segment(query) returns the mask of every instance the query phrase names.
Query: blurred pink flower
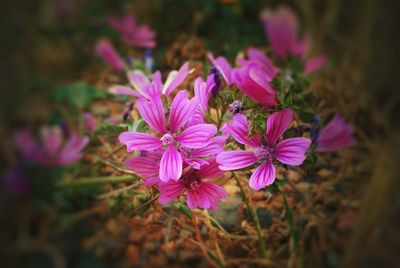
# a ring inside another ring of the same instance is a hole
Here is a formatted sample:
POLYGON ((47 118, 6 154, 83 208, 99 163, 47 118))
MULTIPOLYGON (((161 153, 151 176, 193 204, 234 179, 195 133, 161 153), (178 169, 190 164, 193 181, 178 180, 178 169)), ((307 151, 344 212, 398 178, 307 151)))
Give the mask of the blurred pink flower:
POLYGON ((177 181, 164 182, 160 182, 159 187, 160 196, 158 201, 162 204, 167 204, 176 199, 185 192, 187 193, 187 204, 190 209, 198 208, 216 210, 219 201, 227 196, 226 190, 222 187, 211 182, 211 180, 219 177, 224 173, 218 168, 218 164, 213 158, 208 165, 203 166, 198 170, 190 169, 183 174, 181 179, 177 181))
POLYGON ((14 133, 14 139, 17 149, 26 161, 34 163, 47 167, 56 167, 70 165, 76 162, 82 158, 81 150, 87 145, 89 138, 85 136, 79 136, 73 132, 68 139, 64 141, 64 139, 61 128, 57 126, 53 127, 42 127, 40 133, 41 141, 40 145, 28 130, 19 130, 14 133))
POLYGON ((120 18, 115 17, 111 17, 109 20, 110 26, 114 28, 115 30, 119 32, 122 41, 128 45, 145 48, 153 48, 157 45, 154 39, 156 35, 154 31, 153 31, 146 25, 139 25, 136 20, 135 16, 127 14, 120 18))
POLYGON ((144 120, 157 134, 157 137, 151 134, 139 132, 131 132, 129 131, 121 133, 119 137, 120 142, 127 146, 127 151, 142 150, 147 151, 164 150, 161 158, 159 175, 161 180, 166 182, 170 180, 178 180, 182 174, 182 156, 178 149, 181 146, 191 149, 196 149, 206 147, 211 141, 211 137, 217 133, 217 127, 211 124, 197 124, 186 128, 186 124, 195 111, 199 104, 199 100, 195 97, 189 100, 187 91, 179 91, 172 102, 170 110, 168 124, 166 123, 163 104, 160 97, 148 100, 144 98, 139 98, 136 103, 139 112, 144 120))
POLYGON ((282 7, 273 12, 266 12, 263 14, 261 19, 267 36, 272 48, 276 55, 282 58, 291 55, 302 58, 305 62, 304 72, 308 74, 321 68, 325 64, 326 60, 325 55, 319 55, 311 59, 306 59, 310 46, 310 38, 307 36, 300 40, 298 36, 299 29, 298 24, 298 19, 295 13, 290 9, 282 7))
POLYGON ((354 139, 353 134, 354 130, 352 126, 345 121, 346 120, 337 113, 334 117, 320 132, 316 142, 317 144, 317 152, 329 152, 347 148, 356 144, 356 140, 354 139))
POLYGON ((161 73, 158 71, 154 73, 151 82, 143 72, 139 70, 129 71, 128 74, 128 79, 134 90, 129 87, 121 85, 115 85, 111 87, 109 91, 113 94, 118 95, 127 95, 137 97, 143 97, 147 99, 157 98, 162 95, 169 96, 169 94, 181 84, 182 84, 191 71, 189 68, 189 64, 187 61, 178 71, 174 70, 170 72, 164 84, 162 82, 161 77, 161 73))
POLYGON ((275 167, 272 161, 276 160, 281 163, 293 166, 301 165, 305 159, 305 154, 311 144, 311 140, 306 138, 289 138, 278 142, 279 138, 281 137, 292 121, 293 113, 291 109, 285 109, 269 116, 266 123, 266 131, 265 136, 266 144, 261 143, 261 136, 249 137, 250 133, 246 117, 241 114, 235 114, 233 123, 227 125, 226 127, 232 137, 240 143, 250 147, 251 151, 238 150, 232 151, 227 151, 222 153, 217 156, 216 161, 220 164, 219 168, 222 170, 235 170, 245 168, 256 164, 260 165, 254 171, 250 178, 249 183, 250 188, 258 190, 272 184, 275 180, 275 167))
POLYGON ((83 117, 86 127, 88 130, 93 131, 96 129, 96 124, 95 119, 92 113, 88 112, 84 112, 83 117))
POLYGON ((123 71, 124 69, 124 63, 117 52, 114 48, 110 41, 107 39, 101 39, 96 43, 95 50, 97 55, 106 63, 112 67, 115 72, 119 73, 123 71))

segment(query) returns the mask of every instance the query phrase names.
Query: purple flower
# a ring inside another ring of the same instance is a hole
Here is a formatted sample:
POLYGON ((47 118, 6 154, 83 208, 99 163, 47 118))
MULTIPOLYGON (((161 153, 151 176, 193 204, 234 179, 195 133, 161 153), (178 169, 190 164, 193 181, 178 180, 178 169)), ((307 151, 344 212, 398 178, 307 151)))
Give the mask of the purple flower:
POLYGON ((219 201, 227 196, 226 190, 222 187, 211 182, 211 180, 219 177, 224 173, 218 168, 218 164, 213 160, 211 160, 208 165, 203 166, 198 170, 190 169, 182 175, 182 178, 177 181, 164 182, 160 182, 159 187, 160 196, 158 201, 162 204, 167 204, 176 199, 185 192, 187 193, 187 206, 192 209, 198 208, 216 210, 219 201))
POLYGON ((114 71, 118 73, 122 72, 124 69, 124 63, 117 52, 114 48, 110 41, 107 39, 101 39, 96 43, 95 50, 98 56, 106 63, 111 66, 114 71))
POLYGON ((345 121, 346 120, 337 113, 332 120, 323 128, 322 128, 316 141, 317 145, 317 152, 329 152, 347 148, 356 144, 356 140, 354 139, 353 134, 354 130, 352 126, 345 121))
POLYGON ((153 48, 157 45, 154 39, 156 35, 154 31, 153 31, 146 25, 141 25, 137 24, 135 17, 132 15, 127 14, 120 18, 115 17, 111 17, 109 20, 110 26, 119 32, 122 41, 128 45, 138 47, 149 48, 153 48))
POLYGON ((65 141, 60 127, 56 126, 54 127, 42 127, 40 132, 41 144, 38 143, 30 132, 26 130, 19 130, 14 133, 14 139, 17 149, 22 155, 25 161, 35 163, 47 167, 56 167, 70 165, 78 161, 82 158, 81 150, 87 145, 89 138, 85 136, 79 136, 75 133, 72 133, 69 138, 65 141))
POLYGON ((268 81, 272 81, 278 72, 278 70, 264 52, 258 49, 254 48, 249 48, 247 51, 247 59, 239 59, 238 62, 241 66, 254 66, 256 65, 262 68, 263 68, 264 72, 268 77, 268 81))
POLYGON ((121 85, 116 85, 111 87, 110 90, 111 93, 117 95, 127 95, 137 97, 143 97, 147 99, 157 98, 163 95, 167 96, 183 82, 191 71, 189 68, 189 63, 187 62, 177 71, 175 70, 170 72, 164 85, 161 80, 161 73, 158 71, 154 73, 152 79, 153 79, 152 83, 143 72, 139 70, 129 71, 128 74, 128 79, 134 90, 129 87, 121 85))
POLYGON ((217 97, 221 86, 221 79, 219 70, 215 67, 213 65, 210 69, 209 74, 214 76, 214 86, 212 87, 212 91, 211 91, 214 98, 217 97))
POLYGON ((232 85, 234 82, 232 78, 232 68, 231 66, 225 57, 222 56, 215 58, 214 57, 211 53, 208 53, 208 57, 214 67, 216 67, 228 85, 232 85))
POLYGON ((249 185, 252 189, 259 190, 271 184, 275 181, 275 167, 272 161, 276 160, 281 163, 293 166, 301 165, 305 159, 305 154, 311 144, 311 140, 306 138, 290 138, 277 142, 288 127, 292 121, 293 113, 291 109, 284 109, 269 116, 266 123, 266 132, 265 136, 266 144, 261 143, 261 137, 249 137, 249 130, 246 117, 241 114, 235 114, 233 124, 227 124, 227 129, 234 139, 252 149, 250 151, 238 150, 224 152, 218 155, 216 159, 221 170, 235 170, 244 168, 255 164, 259 165, 250 177, 249 185))
POLYGON ((230 112, 234 115, 235 115, 241 112, 242 108, 242 102, 241 102, 237 100, 236 100, 230 104, 229 104, 228 108, 229 107, 230 112))
POLYGON ((141 150, 148 151, 163 150, 159 173, 161 181, 178 180, 182 174, 182 157, 178 149, 181 146, 192 149, 204 148, 211 141, 211 137, 217 133, 217 127, 211 124, 199 124, 187 127, 185 125, 199 105, 199 100, 195 97, 189 101, 187 91, 179 91, 172 102, 169 115, 168 124, 166 124, 164 109, 161 98, 156 98, 149 100, 140 97, 137 101, 138 111, 146 122, 157 134, 157 136, 150 134, 138 132, 123 132, 119 137, 120 142, 127 146, 127 151, 141 150))

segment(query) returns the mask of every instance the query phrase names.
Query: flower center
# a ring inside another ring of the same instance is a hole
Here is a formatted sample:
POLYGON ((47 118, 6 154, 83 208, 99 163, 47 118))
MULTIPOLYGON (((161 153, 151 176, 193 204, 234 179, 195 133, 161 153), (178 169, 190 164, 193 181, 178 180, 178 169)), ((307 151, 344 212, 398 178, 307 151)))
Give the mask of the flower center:
POLYGON ((199 183, 196 181, 192 181, 190 184, 190 188, 193 190, 195 190, 199 189, 199 183))
POLYGON ((173 139, 172 135, 167 133, 168 134, 163 135, 160 140, 164 146, 168 145, 174 142, 174 137, 173 139))
POLYGON ((271 157, 271 153, 269 148, 265 146, 261 145, 263 146, 259 146, 255 148, 254 148, 253 152, 256 157, 259 161, 263 161, 269 159, 271 157))

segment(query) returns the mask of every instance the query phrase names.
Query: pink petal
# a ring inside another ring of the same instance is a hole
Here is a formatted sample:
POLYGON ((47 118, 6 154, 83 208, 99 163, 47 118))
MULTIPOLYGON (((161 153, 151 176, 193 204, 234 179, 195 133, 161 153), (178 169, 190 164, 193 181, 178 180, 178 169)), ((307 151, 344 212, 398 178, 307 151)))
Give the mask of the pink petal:
POLYGON ((44 151, 47 156, 51 158, 55 158, 61 147, 63 140, 63 136, 61 128, 57 126, 53 127, 42 127, 40 131, 41 139, 44 151))
POLYGON ((159 176, 159 161, 155 161, 155 160, 149 157, 143 156, 138 156, 140 157, 136 157, 128 158, 125 162, 125 166, 126 164, 127 168, 142 175, 143 176, 147 179, 158 178, 159 176))
POLYGON ((167 79, 165 83, 162 91, 164 95, 169 96, 170 93, 175 89, 185 80, 189 73, 189 63, 187 62, 178 70, 180 71, 174 71, 170 72, 167 79))
POLYGON ((161 147, 161 142, 159 138, 154 136, 150 134, 138 132, 131 132, 127 131, 122 133, 119 136, 119 141, 127 146, 127 151, 130 152, 137 150, 153 150, 157 149, 161 147))
POLYGON ((275 180, 275 168, 271 160, 267 160, 262 164, 258 167, 257 167, 253 173, 250 178, 249 183, 250 188, 257 190, 259 190, 267 186, 272 184, 275 180))
POLYGON ((176 181, 162 182, 160 183, 158 188, 160 193, 159 198, 158 200, 160 204, 167 204, 174 200, 179 196, 181 195, 184 188, 184 185, 182 180, 174 182, 176 181))
POLYGON ((199 188, 195 190, 189 189, 187 195, 187 203, 189 208, 193 209, 198 208, 215 210, 217 207, 219 201, 227 196, 226 190, 222 187, 218 185, 205 182, 199 183, 199 188))
MULTIPOLYGON (((256 66, 244 66, 242 67, 233 69, 232 76, 233 80, 240 90, 246 95, 266 107, 270 107, 274 106, 278 103, 277 100, 276 93, 270 85, 263 87, 261 81, 254 81, 250 74, 250 70, 254 68, 261 68, 256 66)), ((253 77, 257 78, 254 74, 253 70, 253 77)), ((256 74, 259 76, 261 74, 256 74)), ((264 75, 267 76, 267 74, 264 75)))
POLYGON ((24 129, 25 130, 18 130, 14 132, 14 142, 17 149, 22 155, 24 159, 30 162, 35 162, 36 159, 39 154, 43 154, 38 144, 31 133, 28 131, 24 129))
POLYGON ((120 85, 113 85, 109 90, 110 93, 116 95, 126 95, 136 97, 141 97, 142 95, 128 87, 120 85))
POLYGON ((165 122, 165 118, 163 104, 161 98, 154 98, 150 100, 147 100, 143 98, 139 98, 137 101, 137 107, 139 112, 142 117, 150 127, 159 133, 163 133, 162 134, 166 133, 165 122))
POLYGON ((86 128, 91 131, 94 131, 96 128, 96 124, 95 119, 93 115, 94 114, 88 113, 90 112, 85 112, 83 115, 84 120, 86 125, 86 128))
POLYGON ((77 134, 73 133, 72 133, 70 137, 62 149, 59 157, 59 161, 58 161, 60 165, 69 165, 74 163, 82 158, 82 155, 81 150, 88 144, 89 140, 90 139, 86 136, 78 136, 77 134))
POLYGON ((202 148, 206 146, 211 140, 211 137, 215 135, 217 132, 217 127, 211 124, 198 124, 200 125, 195 125, 185 129, 182 133, 175 138, 175 140, 179 142, 184 146, 188 148, 202 148))
POLYGON ((194 157, 204 157, 209 156, 216 155, 223 152, 223 149, 226 141, 226 137, 224 136, 218 136, 211 139, 210 143, 206 146, 202 148, 196 149, 191 152, 191 156, 194 157))
POLYGON ((208 164, 201 167, 197 173, 197 176, 202 179, 210 179, 217 178, 223 175, 224 171, 223 171, 219 169, 219 165, 216 161, 215 159, 211 159, 208 164))
POLYGON ((147 89, 149 96, 150 94, 151 98, 159 98, 162 94, 162 87, 163 87, 161 79, 161 75, 160 71, 156 71, 153 75, 152 80, 153 78, 153 80, 150 86, 149 85, 147 89))
POLYGON ((96 44, 95 50, 97 54, 100 58, 114 69, 114 71, 118 72, 122 72, 124 69, 124 63, 112 45, 110 41, 106 39, 101 39, 103 40, 99 40, 96 44))
POLYGON ((169 118, 170 128, 171 133, 174 133, 178 131, 180 127, 182 127, 189 119, 193 114, 193 113, 197 108, 199 103, 197 98, 192 98, 192 100, 189 100, 187 91, 179 91, 176 95, 171 105, 169 118))
POLYGON ((161 159, 159 172, 160 178, 161 181, 168 182, 169 180, 173 180, 176 181, 181 177, 182 173, 182 157, 180 153, 178 151, 173 144, 170 144, 164 153, 161 159))
POLYGON ((291 109, 287 108, 277 112, 276 112, 271 115, 267 118, 266 127, 266 140, 269 145, 274 145, 283 134, 289 126, 293 119, 293 112, 291 109))
POLYGON ((317 152, 329 152, 347 148, 357 143, 353 136, 354 131, 352 126, 345 121, 346 120, 337 113, 334 118, 320 131, 319 136, 317 140, 317 152))
POLYGON ((236 114, 233 119, 233 121, 231 124, 227 124, 227 128, 229 133, 234 139, 243 144, 246 145, 254 147, 261 145, 261 139, 258 137, 248 137, 250 134, 246 116, 242 114, 236 114))
POLYGON ((322 68, 326 63, 326 59, 325 55, 320 55, 307 60, 304 68, 304 72, 305 74, 309 74, 322 68))
POLYGON ((146 75, 141 71, 139 70, 135 70, 133 71, 129 71, 128 74, 128 79, 130 83, 140 95, 144 97, 149 99, 151 97, 150 96, 147 89, 150 85, 150 82, 146 75))
POLYGON ((307 138, 289 138, 278 143, 275 149, 274 154, 275 157, 279 162, 293 166, 297 166, 302 164, 305 159, 305 154, 310 146, 311 140, 307 138))
POLYGON ((211 62, 219 71, 228 85, 229 85, 233 84, 233 80, 231 76, 232 68, 226 58, 222 56, 218 57, 215 59, 211 53, 208 53, 208 58, 211 62))
POLYGON ((220 165, 219 169, 224 170, 235 170, 247 167, 252 165, 258 161, 258 159, 254 156, 253 152, 238 150, 234 150, 236 151, 227 151, 222 153, 217 156, 216 160, 220 165))

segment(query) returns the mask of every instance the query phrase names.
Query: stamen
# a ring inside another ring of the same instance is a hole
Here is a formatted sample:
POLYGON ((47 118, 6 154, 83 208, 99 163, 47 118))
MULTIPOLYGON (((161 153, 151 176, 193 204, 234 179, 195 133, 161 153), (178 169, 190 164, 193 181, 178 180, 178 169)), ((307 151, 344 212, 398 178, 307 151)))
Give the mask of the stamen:
POLYGON ((261 145, 263 146, 259 146, 255 148, 254 148, 253 152, 256 157, 259 161, 263 161, 269 159, 271 157, 271 153, 269 148, 265 146, 261 145))

